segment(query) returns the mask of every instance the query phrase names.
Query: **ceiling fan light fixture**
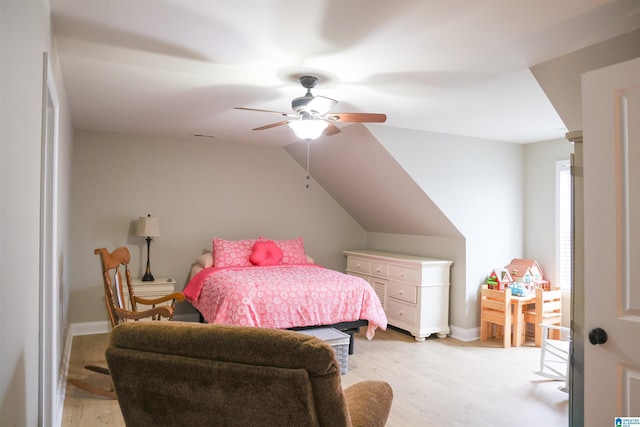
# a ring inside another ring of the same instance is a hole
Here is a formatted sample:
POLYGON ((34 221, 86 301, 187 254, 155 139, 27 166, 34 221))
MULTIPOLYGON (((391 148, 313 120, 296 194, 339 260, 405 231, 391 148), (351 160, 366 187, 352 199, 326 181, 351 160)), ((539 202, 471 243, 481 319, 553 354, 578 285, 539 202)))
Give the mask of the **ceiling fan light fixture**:
POLYGON ((255 128, 254 131, 270 129, 288 124, 299 138, 309 141, 317 138, 321 135, 331 136, 342 132, 332 122, 371 123, 384 123, 387 115, 376 113, 328 113, 339 101, 323 96, 314 96, 311 91, 318 81, 317 77, 311 76, 300 76, 300 83, 307 91, 304 96, 293 99, 291 104, 293 113, 286 113, 277 111, 242 107, 233 107, 236 109, 252 111, 277 113, 289 119, 255 128))
POLYGON ((294 130, 294 131, 297 136, 302 139, 307 140, 315 139, 322 135, 323 131, 327 128, 328 124, 325 120, 311 119, 304 119, 292 121, 287 124, 294 130))

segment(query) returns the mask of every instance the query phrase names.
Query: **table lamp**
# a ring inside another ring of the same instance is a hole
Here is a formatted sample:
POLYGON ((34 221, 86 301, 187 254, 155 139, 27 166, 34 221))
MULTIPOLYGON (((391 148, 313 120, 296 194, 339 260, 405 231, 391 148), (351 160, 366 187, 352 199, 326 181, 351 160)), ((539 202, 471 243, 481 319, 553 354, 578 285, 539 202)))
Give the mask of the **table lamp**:
POLYGON ((152 217, 150 214, 146 217, 139 217, 136 235, 146 237, 147 245, 147 256, 146 271, 144 275, 141 280, 144 281, 154 281, 154 277, 151 273, 150 266, 150 243, 153 237, 160 236, 159 229, 159 219, 156 217, 152 217))

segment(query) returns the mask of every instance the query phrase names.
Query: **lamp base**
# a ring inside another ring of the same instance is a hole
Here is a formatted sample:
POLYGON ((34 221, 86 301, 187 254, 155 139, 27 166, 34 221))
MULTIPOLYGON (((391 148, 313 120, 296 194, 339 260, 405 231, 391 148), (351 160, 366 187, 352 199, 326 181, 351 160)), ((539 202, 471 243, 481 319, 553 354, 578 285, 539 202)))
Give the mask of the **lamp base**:
POLYGON ((155 280, 151 273, 150 264, 150 247, 151 237, 147 237, 146 239, 147 243, 147 256, 146 271, 142 279, 140 280, 145 281, 153 281, 155 280))
POLYGON ((148 272, 142 277, 141 281, 155 281, 155 280, 152 274, 148 272))

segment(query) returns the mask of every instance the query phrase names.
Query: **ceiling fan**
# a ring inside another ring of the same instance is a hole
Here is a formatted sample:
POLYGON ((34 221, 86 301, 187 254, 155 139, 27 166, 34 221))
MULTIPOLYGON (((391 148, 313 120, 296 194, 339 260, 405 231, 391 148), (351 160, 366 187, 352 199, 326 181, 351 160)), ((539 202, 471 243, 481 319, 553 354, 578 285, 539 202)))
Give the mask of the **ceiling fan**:
POLYGON ((233 107, 236 109, 252 111, 267 112, 281 114, 289 119, 256 128, 252 130, 264 130, 288 124, 300 138, 308 140, 316 138, 323 134, 329 136, 342 132, 333 122, 384 123, 387 115, 375 113, 330 113, 331 108, 339 102, 325 96, 314 96, 311 91, 317 84, 318 78, 314 76, 300 76, 300 84, 307 90, 305 95, 292 100, 292 113, 242 107, 233 107))

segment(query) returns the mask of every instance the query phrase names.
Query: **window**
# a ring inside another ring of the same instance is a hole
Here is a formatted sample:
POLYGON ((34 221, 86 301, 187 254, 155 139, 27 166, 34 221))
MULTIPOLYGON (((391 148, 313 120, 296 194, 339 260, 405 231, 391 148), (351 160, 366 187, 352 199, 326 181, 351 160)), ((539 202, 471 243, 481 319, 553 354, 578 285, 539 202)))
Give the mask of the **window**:
POLYGON ((556 161, 556 229, 557 279, 560 288, 564 290, 571 290, 571 285, 572 244, 572 192, 570 162, 569 160, 556 161))

